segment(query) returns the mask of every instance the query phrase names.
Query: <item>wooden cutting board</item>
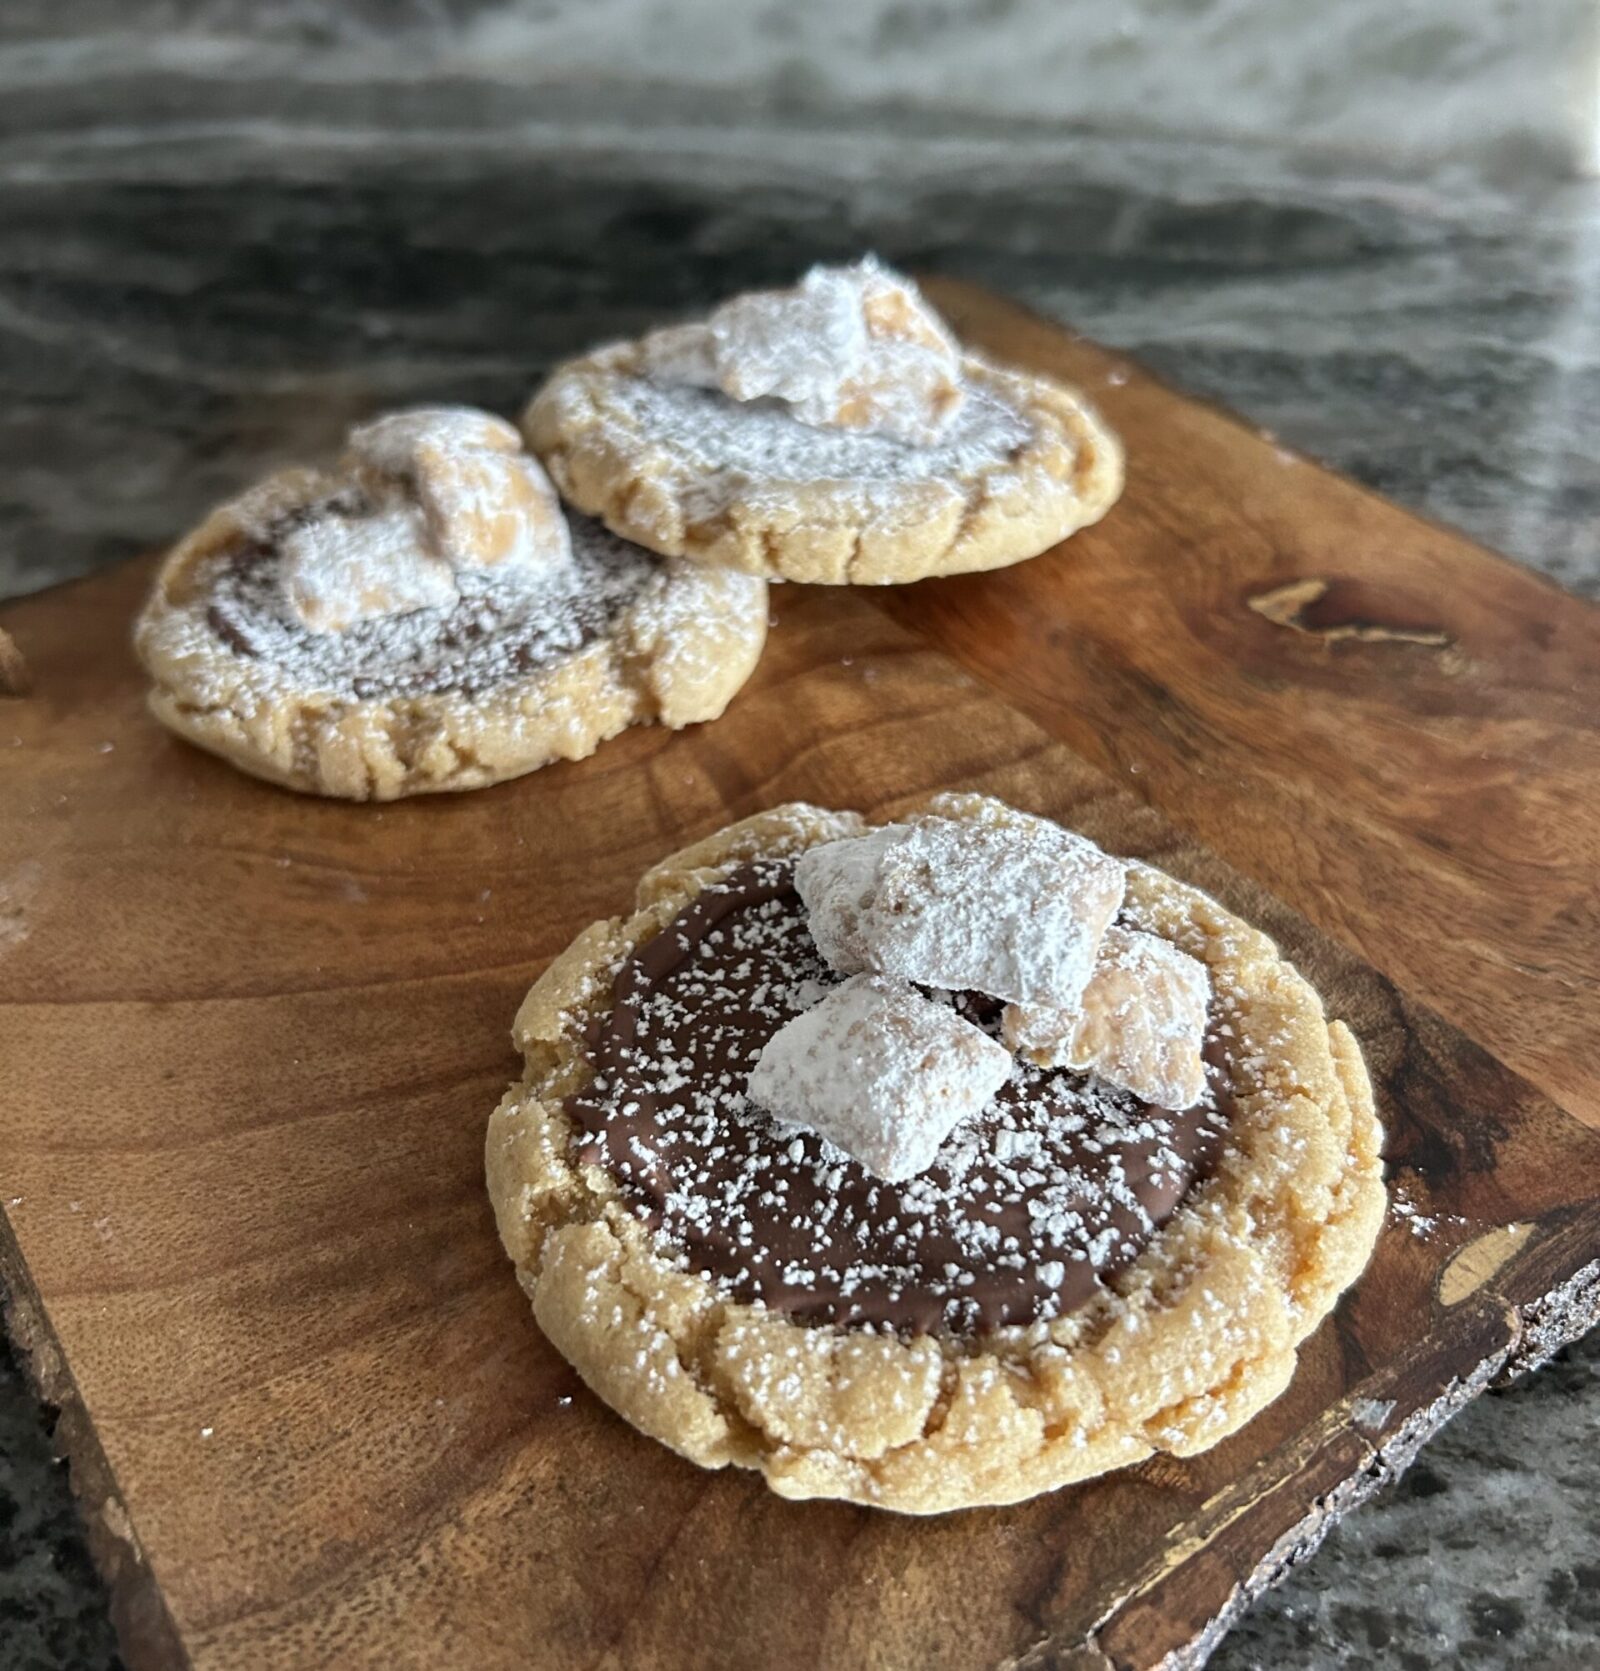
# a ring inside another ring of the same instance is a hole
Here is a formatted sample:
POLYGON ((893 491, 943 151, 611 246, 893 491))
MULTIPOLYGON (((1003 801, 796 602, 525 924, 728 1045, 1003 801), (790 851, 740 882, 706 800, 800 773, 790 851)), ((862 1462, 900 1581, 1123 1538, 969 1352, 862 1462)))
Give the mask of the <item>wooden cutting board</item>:
POLYGON ((380 1666, 758 1668, 1196 1665, 1242 1607, 1491 1379, 1535 1362, 1600 1312, 1600 616, 1524 571, 1327 474, 1105 353, 973 289, 939 282, 932 292, 972 343, 1086 384, 1129 443, 1127 495, 1103 525, 1017 570, 890 591, 779 589, 766 660, 723 721, 682 734, 631 731, 592 758, 489 791, 374 808, 313 801, 257 784, 171 738, 146 718, 127 631, 152 569, 144 562, 13 605, 0 614, 24 662, 0 708, 0 1245, 13 1329, 52 1404, 131 1664, 218 1667, 380 1666), (484 1120, 516 1066, 506 1029, 525 986, 580 926, 624 905, 637 872, 677 844, 792 796, 879 813, 955 785, 990 790, 1193 880, 1275 933, 1365 1044, 1387 1126, 1393 1212, 1367 1275, 1307 1346, 1287 1394, 1233 1439, 1191 1462, 1162 1459, 1016 1507, 917 1521, 830 1503, 786 1504, 748 1475, 702 1473, 613 1418, 542 1341, 497 1244, 480 1177, 484 1120))

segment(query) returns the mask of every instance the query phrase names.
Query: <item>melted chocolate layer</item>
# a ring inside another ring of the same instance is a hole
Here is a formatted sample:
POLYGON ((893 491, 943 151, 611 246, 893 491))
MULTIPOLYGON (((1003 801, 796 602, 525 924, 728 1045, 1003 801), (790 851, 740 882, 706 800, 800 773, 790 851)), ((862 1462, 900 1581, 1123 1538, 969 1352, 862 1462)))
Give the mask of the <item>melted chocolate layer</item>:
MULTIPOLYGON (((458 570, 456 577, 460 595, 455 604, 362 621, 339 633, 312 634, 294 617, 284 596, 278 542, 308 511, 286 515, 261 542, 244 543, 216 560, 207 619, 210 629, 233 653, 272 665, 297 686, 358 700, 449 694, 472 697, 577 653, 605 632, 656 571, 658 558, 616 537, 594 520, 570 514, 574 561, 568 568, 526 577, 513 570, 458 570)), ((339 514, 361 514, 360 504, 339 514)))
MULTIPOLYGON (((629 959, 616 976, 613 1006, 590 1030, 593 1080, 566 1102, 583 1162, 604 1165, 685 1266, 707 1274, 738 1300, 755 1300, 808 1321, 886 1326, 903 1332, 976 1331, 1058 1315, 1090 1299, 1102 1278, 1133 1260, 1215 1160, 1226 1124, 1219 1049, 1208 1047, 1213 1095, 1186 1113, 1158 1110, 1083 1074, 1017 1062, 1012 1077, 978 1119, 951 1133, 930 1171, 900 1184, 886 1184, 813 1133, 780 1126, 743 1096, 748 1074, 768 1038, 838 979, 816 953, 786 859, 747 865, 702 895, 629 959)), ((974 994, 951 999, 972 1020, 998 1035, 1000 1005, 974 994)))

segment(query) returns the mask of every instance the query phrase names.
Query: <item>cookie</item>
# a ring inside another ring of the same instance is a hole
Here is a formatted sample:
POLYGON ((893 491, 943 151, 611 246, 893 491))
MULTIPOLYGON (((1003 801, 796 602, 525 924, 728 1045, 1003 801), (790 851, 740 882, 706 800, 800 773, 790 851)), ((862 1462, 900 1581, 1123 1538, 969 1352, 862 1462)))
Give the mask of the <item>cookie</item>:
MULTIPOLYGON (((1011 1501, 1162 1453, 1191 1456, 1236 1430, 1287 1386, 1299 1347, 1366 1263, 1382 1219, 1381 1134, 1357 1043, 1267 939, 1200 892, 1144 864, 1127 863, 1117 932, 1155 936, 1204 967, 1209 996, 1205 1095, 1186 1111, 1162 1110, 1095 1076, 1016 1057, 997 1094, 948 1132, 931 1167, 897 1183, 872 1171, 883 1113, 870 1095, 831 1128, 864 1162, 805 1123, 806 1100, 837 1084, 839 1056, 812 1065, 782 1120, 749 1097, 749 1077, 770 1041, 849 979, 827 963, 812 939, 794 875, 800 854, 866 833, 859 816, 793 804, 744 820, 665 860, 639 882, 631 915, 592 924, 532 987, 513 1024, 526 1071, 489 1120, 485 1165, 500 1232, 543 1331, 603 1399, 634 1425, 705 1467, 752 1467, 786 1497, 834 1497, 916 1514, 1011 1501)), ((994 829, 1017 815, 987 797, 947 794, 924 813, 994 829)), ((922 991, 997 1040, 1005 1006, 986 994, 922 991)), ((809 1051, 836 1052, 848 1030, 824 1024, 800 1041, 809 1051)), ((919 1098, 948 1064, 907 1062, 919 1098)))
POLYGON ((674 728, 718 716, 754 668, 765 639, 768 600, 761 580, 662 558, 625 541, 587 517, 567 518, 546 475, 509 424, 466 408, 399 412, 356 430, 336 470, 286 470, 217 510, 167 556, 136 631, 137 649, 154 682, 150 707, 169 728, 255 776, 311 793, 368 801, 489 785, 560 759, 580 759, 627 726, 656 720, 674 728))
POLYGON ((795 289, 734 298, 701 324, 674 327, 596 351, 559 367, 525 413, 523 431, 567 499, 621 535, 659 552, 770 578, 822 583, 884 584, 1005 565, 1035 556, 1104 515, 1122 490, 1121 445, 1080 395, 1052 380, 996 365, 959 347, 911 282, 868 260, 848 269, 815 268, 795 289))

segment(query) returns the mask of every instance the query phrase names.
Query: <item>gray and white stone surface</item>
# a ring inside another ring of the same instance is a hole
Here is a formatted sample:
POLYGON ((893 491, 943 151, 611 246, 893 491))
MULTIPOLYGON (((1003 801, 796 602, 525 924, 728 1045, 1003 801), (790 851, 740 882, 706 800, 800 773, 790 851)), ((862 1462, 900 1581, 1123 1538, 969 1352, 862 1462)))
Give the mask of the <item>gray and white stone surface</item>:
POLYGON ((748 111, 855 118, 881 109, 1033 121, 1088 130, 1195 136, 1330 148, 1391 163, 1471 159, 1480 166, 1535 162, 1571 173, 1600 171, 1600 8, 1588 0, 1348 0, 1317 6, 1301 0, 795 0, 284 0, 253 6, 235 0, 10 0, 0 15, 0 67, 12 40, 10 81, 124 79, 135 72, 197 69, 219 82, 268 70, 282 81, 365 84, 460 76, 530 91, 582 87, 592 96, 737 95, 748 111))
POLYGON ((1325 461, 1588 592, 1600 588, 1600 185, 1540 178, 1490 185, 1463 173, 1422 182, 1359 174, 1253 149, 881 123, 865 134, 801 124, 752 130, 673 113, 646 127, 609 118, 583 99, 528 98, 478 84, 364 89, 141 81, 108 118, 96 90, 18 89, 0 103, 0 588, 16 592, 162 542, 267 465, 330 446, 350 417, 396 401, 454 396, 513 411, 539 373, 564 352, 751 282, 787 278, 809 259, 874 248, 902 263, 980 278, 1139 356, 1168 378, 1228 403, 1325 461))
MULTIPOLYGON (((294 83, 238 72, 216 82, 185 71, 10 85, 0 100, 0 595, 29 590, 158 545, 268 466, 328 449, 351 418, 400 401, 461 399, 512 412, 555 357, 750 283, 788 277, 810 260, 875 248, 896 262, 978 278, 1073 323, 1399 500, 1511 552, 1573 590, 1600 595, 1600 185, 1460 176, 1410 180, 1232 146, 1062 138, 1036 129, 898 119, 853 132, 799 118, 753 131, 669 97, 620 113, 582 96, 521 92, 503 82, 294 83)), ((1600 1340, 1592 1339, 1517 1387, 1488 1395, 1455 1421, 1399 1484, 1335 1532, 1320 1554, 1246 1619, 1212 1661, 1222 1669, 1474 1666, 1569 1671, 1600 1665, 1600 1340)), ((61 1477, 19 1377, 0 1372, 0 1666, 36 1671, 108 1667, 115 1652, 61 1477)))

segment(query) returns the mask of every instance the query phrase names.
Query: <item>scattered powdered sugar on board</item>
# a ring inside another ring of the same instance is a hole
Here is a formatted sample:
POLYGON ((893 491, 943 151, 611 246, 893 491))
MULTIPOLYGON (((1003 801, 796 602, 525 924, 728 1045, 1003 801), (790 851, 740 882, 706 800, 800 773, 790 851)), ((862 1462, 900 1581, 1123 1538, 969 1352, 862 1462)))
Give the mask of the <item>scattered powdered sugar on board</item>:
POLYGON ((1431 1240, 1434 1234, 1442 1225, 1463 1226, 1469 1221, 1460 1215, 1426 1212, 1412 1198, 1404 1181, 1393 1184, 1390 1191, 1390 1211, 1396 1219, 1407 1227, 1413 1236, 1420 1240, 1431 1240))
POLYGON ((449 693, 473 696, 572 654, 602 634, 659 569, 661 559, 616 537, 590 518, 572 517, 572 562, 532 571, 520 565, 459 569, 454 576, 460 595, 446 605, 360 621, 340 633, 313 633, 300 624, 285 596, 279 546, 269 539, 214 558, 199 584, 207 603, 196 612, 192 630, 221 640, 228 648, 273 670, 286 689, 341 699, 363 700, 449 693))
MULTIPOLYGON (((704 1272, 734 1297, 763 1301, 809 1320, 927 1330, 1029 1322, 1075 1308, 1098 1290, 1102 1278, 1131 1261, 1215 1160, 1227 1125, 1226 1071, 1218 1063, 1206 1098, 1184 1114, 1157 1109, 1084 1074, 1016 1062, 996 1097, 947 1136, 931 1168, 899 1184, 881 1181, 819 1135, 778 1124, 745 1094, 750 1073, 769 1038, 841 980, 817 952, 792 883, 792 861, 767 859, 735 873, 707 890, 619 971, 612 1008, 590 1035, 594 1080, 567 1101, 582 1159, 606 1166, 678 1265, 704 1272)), ((961 1015, 996 1038, 1001 1006, 966 994, 944 994, 961 1015)))

